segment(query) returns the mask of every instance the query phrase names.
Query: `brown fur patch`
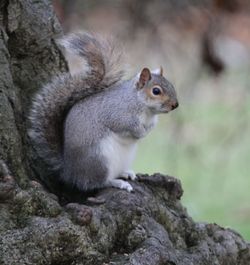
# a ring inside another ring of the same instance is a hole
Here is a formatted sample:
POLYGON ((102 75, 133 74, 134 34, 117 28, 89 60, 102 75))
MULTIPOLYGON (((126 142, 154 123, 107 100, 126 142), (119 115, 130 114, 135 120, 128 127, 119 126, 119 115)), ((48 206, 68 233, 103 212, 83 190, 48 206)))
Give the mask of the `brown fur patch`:
POLYGON ((160 75, 163 76, 163 68, 164 67, 160 66, 160 75))
POLYGON ((163 103, 169 101, 169 96, 165 93, 164 92, 162 88, 160 87, 162 86, 156 85, 149 87, 145 89, 145 91, 148 97, 154 100, 157 100, 162 102, 163 103), (160 89, 161 90, 161 94, 159 95, 155 95, 152 93, 152 89, 155 87, 156 87, 160 89))

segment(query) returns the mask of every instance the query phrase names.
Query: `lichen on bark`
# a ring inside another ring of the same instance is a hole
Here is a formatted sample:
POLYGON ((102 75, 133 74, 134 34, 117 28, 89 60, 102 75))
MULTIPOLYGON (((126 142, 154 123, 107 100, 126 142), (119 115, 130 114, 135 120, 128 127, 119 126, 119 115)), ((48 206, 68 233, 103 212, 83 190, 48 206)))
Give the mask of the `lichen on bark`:
POLYGON ((112 188, 101 190, 95 194, 95 198, 103 202, 99 204, 93 204, 91 200, 84 203, 71 202, 63 206, 59 204, 58 198, 54 195, 46 192, 42 186, 33 180, 27 190, 22 190, 10 175, 1 174, 0 185, 0 200, 1 204, 0 211, 0 264, 82 264, 86 265, 99 264, 123 264, 144 265, 176 264, 180 265, 193 264, 211 264, 244 265, 249 264, 250 256, 250 249, 248 244, 243 240, 241 236, 232 230, 223 228, 215 224, 195 223, 186 211, 179 201, 182 191, 179 180, 158 174, 151 176, 139 175, 137 181, 131 183, 134 189, 134 193, 112 188))
POLYGON ((55 41, 62 33, 60 25, 56 18, 50 1, 14 0, 5 0, 0 2, 0 109, 0 158, 6 162, 17 179, 18 183, 23 187, 27 185, 30 177, 41 175, 42 177, 44 171, 42 163, 40 163, 32 149, 27 136, 27 117, 32 96, 37 90, 40 87, 54 76, 60 73, 67 71, 67 65, 65 60, 55 43, 55 41))

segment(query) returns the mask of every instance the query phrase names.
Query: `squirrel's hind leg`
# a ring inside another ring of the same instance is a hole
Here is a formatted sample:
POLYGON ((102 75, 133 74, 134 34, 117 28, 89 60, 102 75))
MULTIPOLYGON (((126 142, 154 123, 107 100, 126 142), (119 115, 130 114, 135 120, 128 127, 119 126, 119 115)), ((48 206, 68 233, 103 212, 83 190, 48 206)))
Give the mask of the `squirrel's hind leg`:
POLYGON ((97 154, 98 150, 93 147, 83 146, 78 146, 74 148, 68 148, 68 146, 65 146, 64 157, 65 162, 62 169, 61 176, 62 180, 69 183, 73 184, 81 190, 85 191, 89 191, 91 190, 105 187, 106 182, 108 175, 108 169, 106 165, 105 160, 100 154, 97 154))

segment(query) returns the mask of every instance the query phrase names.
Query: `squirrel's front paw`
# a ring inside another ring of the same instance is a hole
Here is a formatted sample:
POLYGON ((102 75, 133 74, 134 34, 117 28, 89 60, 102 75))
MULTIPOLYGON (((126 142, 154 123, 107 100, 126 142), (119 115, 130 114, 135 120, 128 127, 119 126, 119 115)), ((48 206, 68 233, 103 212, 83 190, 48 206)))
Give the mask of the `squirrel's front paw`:
POLYGON ((107 185, 107 186, 111 186, 117 188, 127 190, 129 192, 131 192, 133 189, 133 187, 126 181, 118 179, 112 179, 114 180, 110 180, 107 185))
POLYGON ((121 178, 133 180, 135 180, 137 177, 134 171, 132 170, 128 170, 126 171, 121 174, 121 178))

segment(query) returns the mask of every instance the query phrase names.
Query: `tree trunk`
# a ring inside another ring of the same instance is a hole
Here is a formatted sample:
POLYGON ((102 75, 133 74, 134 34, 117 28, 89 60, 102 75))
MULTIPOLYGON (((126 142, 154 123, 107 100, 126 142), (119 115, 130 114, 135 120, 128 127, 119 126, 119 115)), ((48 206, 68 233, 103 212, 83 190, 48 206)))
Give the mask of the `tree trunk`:
MULTIPOLYGON (((222 228, 215 224, 196 223, 190 218, 180 202, 182 191, 179 181, 174 178, 157 174, 153 176, 139 175, 138 181, 130 183, 135 188, 133 193, 111 188, 95 192, 95 198, 81 199, 85 196, 78 192, 81 201, 61 204, 57 196, 46 191, 42 185, 29 179, 41 178, 48 173, 33 151, 27 136, 27 116, 32 96, 39 87, 57 74, 67 71, 67 65, 54 40, 63 33, 53 12, 51 3, 47 0, 1 0, 0 6, 0 159, 0 264, 47 264, 56 265, 85 264, 132 264, 136 265, 205 264, 245 265, 250 264, 250 247, 239 234, 229 229, 222 228)), ((60 187, 53 187, 58 191, 60 187)))
POLYGON ((0 23, 1 27, 0 38, 0 100, 0 157, 6 162, 19 183, 23 187, 27 185, 29 177, 33 177, 38 172, 42 172, 40 163, 33 163, 34 153, 30 147, 27 137, 27 116, 32 96, 37 89, 55 75, 67 70, 67 65, 62 55, 55 42, 56 38, 62 35, 62 31, 53 11, 50 1, 14 0, 2 0, 0 8, 0 23))

